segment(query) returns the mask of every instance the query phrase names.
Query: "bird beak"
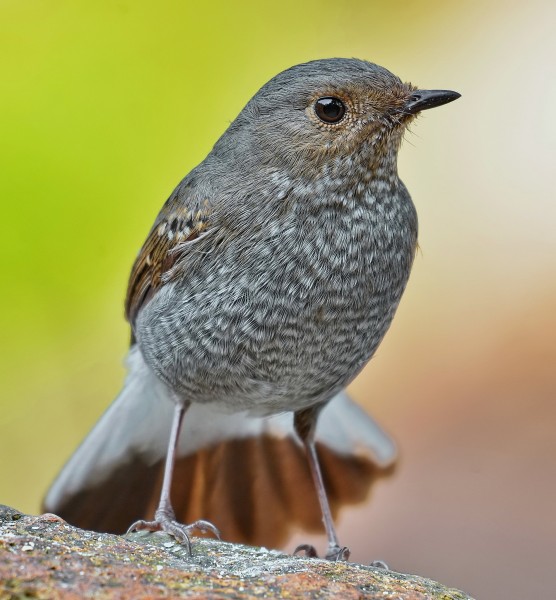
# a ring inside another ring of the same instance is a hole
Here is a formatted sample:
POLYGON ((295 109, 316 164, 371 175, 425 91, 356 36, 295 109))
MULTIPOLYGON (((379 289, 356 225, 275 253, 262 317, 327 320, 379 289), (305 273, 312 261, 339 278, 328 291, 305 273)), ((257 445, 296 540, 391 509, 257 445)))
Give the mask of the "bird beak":
POLYGON ((454 101, 462 95, 459 93, 447 90, 417 90, 411 94, 404 106, 405 111, 411 114, 415 114, 423 110, 433 108, 454 101))

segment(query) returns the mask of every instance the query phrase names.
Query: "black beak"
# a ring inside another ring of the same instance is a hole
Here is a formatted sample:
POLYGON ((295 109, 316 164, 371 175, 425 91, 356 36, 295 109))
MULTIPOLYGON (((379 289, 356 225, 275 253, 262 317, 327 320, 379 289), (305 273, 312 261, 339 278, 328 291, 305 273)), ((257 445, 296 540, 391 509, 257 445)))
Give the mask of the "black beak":
POLYGON ((411 114, 415 114, 423 110, 433 108, 454 101, 462 95, 459 93, 447 90, 417 90, 411 94, 404 107, 405 111, 411 114))

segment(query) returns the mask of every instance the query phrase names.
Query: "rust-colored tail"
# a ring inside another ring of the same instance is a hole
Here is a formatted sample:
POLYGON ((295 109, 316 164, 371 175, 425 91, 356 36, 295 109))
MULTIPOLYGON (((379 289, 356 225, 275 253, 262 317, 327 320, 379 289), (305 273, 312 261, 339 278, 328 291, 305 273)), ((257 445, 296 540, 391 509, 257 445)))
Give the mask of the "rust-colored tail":
MULTIPOLYGON (((277 547, 283 545, 293 530, 322 531, 321 515, 304 450, 294 433, 292 415, 279 415, 269 418, 253 417, 244 413, 224 414, 215 406, 193 406, 186 413, 174 473, 171 496, 177 519, 187 524, 201 518, 209 520, 220 529, 225 540, 277 547)), ((91 530, 123 533, 134 520, 152 518, 158 501, 162 479, 165 448, 170 429, 172 404, 164 388, 147 369, 138 352, 131 351, 130 372, 124 389, 61 472, 45 499, 44 509, 58 514, 72 524, 91 530)), ((389 472, 395 456, 395 446, 367 414, 342 393, 332 400, 321 412, 316 432, 317 446, 326 488, 333 514, 343 505, 361 502, 368 494, 374 480, 389 472)))

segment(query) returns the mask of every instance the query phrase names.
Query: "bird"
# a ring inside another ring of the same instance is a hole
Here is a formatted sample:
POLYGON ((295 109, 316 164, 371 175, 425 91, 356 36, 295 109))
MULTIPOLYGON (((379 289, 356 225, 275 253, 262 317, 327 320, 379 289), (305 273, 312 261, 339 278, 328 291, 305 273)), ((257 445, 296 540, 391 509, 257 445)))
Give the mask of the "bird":
MULTIPOLYGON (((350 549, 340 544, 333 518, 341 502, 364 498, 375 465, 388 467, 396 453, 390 437, 348 397, 345 389, 372 357, 391 323, 407 283, 417 247, 418 223, 416 209, 397 171, 397 154, 408 126, 421 111, 448 103, 461 96, 455 91, 418 89, 377 64, 354 58, 328 58, 298 64, 276 75, 252 97, 203 161, 181 180, 161 209, 133 265, 124 306, 132 334, 123 389, 58 475, 45 497, 43 508, 79 525, 111 531, 134 519, 128 530, 164 531, 191 549, 192 531, 252 540, 273 528, 272 515, 319 527, 319 512, 327 537, 327 560, 348 560, 350 549), (177 518, 196 512, 196 520, 187 524, 177 518), (210 511, 210 520, 198 515, 210 511)), ((315 548, 304 544, 297 549, 316 556, 315 548)))

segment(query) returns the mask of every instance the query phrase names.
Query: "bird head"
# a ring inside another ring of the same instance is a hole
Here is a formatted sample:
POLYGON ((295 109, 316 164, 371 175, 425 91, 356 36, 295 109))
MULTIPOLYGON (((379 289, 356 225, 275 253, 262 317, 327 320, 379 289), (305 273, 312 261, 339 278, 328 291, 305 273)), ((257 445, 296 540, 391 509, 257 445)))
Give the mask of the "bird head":
POLYGON ((363 60, 334 58, 313 61, 295 66, 277 75, 257 92, 225 134, 222 145, 229 151, 231 146, 245 157, 254 156, 258 165, 285 169, 293 175, 316 176, 323 170, 342 171, 359 167, 371 172, 382 165, 395 163, 398 149, 407 126, 420 111, 450 102, 461 96, 456 92, 444 90, 420 90, 411 84, 403 82, 385 68, 363 60))

